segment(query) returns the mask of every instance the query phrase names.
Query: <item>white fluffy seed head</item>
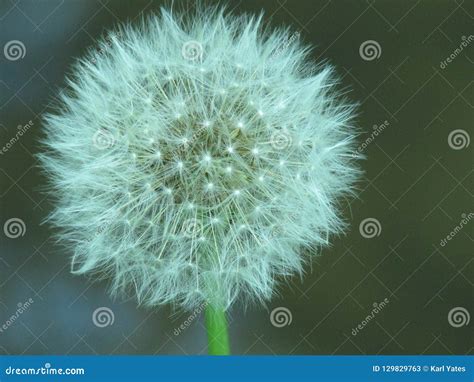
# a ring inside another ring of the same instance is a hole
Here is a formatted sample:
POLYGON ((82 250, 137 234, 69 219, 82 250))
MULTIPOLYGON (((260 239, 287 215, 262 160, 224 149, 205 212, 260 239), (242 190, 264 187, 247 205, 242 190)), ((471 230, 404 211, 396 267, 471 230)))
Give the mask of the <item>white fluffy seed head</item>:
POLYGON ((46 117, 46 151, 39 157, 52 182, 52 193, 58 202, 50 220, 60 228, 60 238, 74 249, 73 270, 78 273, 95 271, 110 277, 114 295, 132 289, 142 303, 155 305, 172 302, 190 309, 206 301, 227 308, 238 298, 264 300, 270 298, 278 278, 301 272, 304 259, 300 254, 302 247, 326 245, 328 234, 341 231, 343 226, 337 212, 337 200, 351 191, 358 172, 352 153, 355 131, 351 124, 353 109, 335 94, 331 67, 316 66, 308 59, 308 50, 286 31, 264 32, 261 26, 261 18, 228 15, 218 9, 200 9, 190 17, 163 11, 160 16, 151 16, 137 26, 123 26, 101 43, 101 49, 92 52, 77 64, 68 89, 60 95, 60 111, 46 117))

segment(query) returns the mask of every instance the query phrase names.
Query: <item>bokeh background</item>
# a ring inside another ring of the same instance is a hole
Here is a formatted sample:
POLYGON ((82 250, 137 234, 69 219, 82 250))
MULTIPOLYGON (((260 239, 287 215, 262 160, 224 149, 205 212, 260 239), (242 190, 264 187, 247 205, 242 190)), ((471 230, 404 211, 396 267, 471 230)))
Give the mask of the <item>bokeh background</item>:
MULTIPOLYGON (((232 351, 236 354, 472 354, 473 275, 472 148, 470 141, 474 117, 474 2, 457 0, 368 1, 364 0, 256 0, 225 2, 234 13, 265 11, 267 24, 291 27, 305 43, 313 45, 314 60, 325 60, 335 65, 350 99, 360 103, 359 124, 364 132, 360 139, 370 141, 363 151, 367 156, 359 199, 342 202, 351 228, 345 237, 332 238, 333 245, 316 258, 303 279, 295 277, 265 306, 235 307, 230 311, 232 351), (441 241, 453 232, 454 236, 445 242, 441 241)), ((35 158, 42 129, 41 116, 64 81, 72 63, 94 45, 94 41, 117 22, 137 20, 142 14, 158 11, 163 2, 148 0, 121 1, 105 0, 0 0, 0 157, 0 354, 206 354, 206 339, 202 314, 175 312, 168 306, 153 310, 136 307, 135 301, 113 301, 106 295, 106 284, 70 275, 68 253, 55 243, 50 226, 40 224, 52 207, 40 190, 44 183, 35 158), (18 132, 21 125, 25 133, 9 147, 5 146, 18 132), (16 222, 20 230, 13 234, 6 228, 16 222)), ((174 1, 192 8, 193 2, 174 1)))

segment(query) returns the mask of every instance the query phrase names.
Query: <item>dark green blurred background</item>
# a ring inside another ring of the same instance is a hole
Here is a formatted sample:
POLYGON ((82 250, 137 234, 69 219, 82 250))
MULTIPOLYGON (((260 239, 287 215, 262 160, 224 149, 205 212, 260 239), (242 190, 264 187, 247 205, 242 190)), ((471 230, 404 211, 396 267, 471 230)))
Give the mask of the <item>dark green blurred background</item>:
MULTIPOLYGON (((365 149, 364 178, 359 199, 343 202, 351 227, 346 236, 332 239, 333 245, 317 258, 303 280, 294 277, 267 306, 235 307, 230 311, 232 350, 237 354, 473 354, 472 323, 467 321, 473 313, 473 221, 467 222, 445 246, 441 241, 472 212, 472 131, 474 112, 474 2, 457 0, 369 1, 304 0, 252 1, 225 1, 235 13, 264 11, 269 24, 290 26, 304 42, 314 46, 314 60, 326 60, 335 65, 350 98, 361 103, 358 122, 364 131, 361 142, 370 137, 374 127, 387 122, 383 130, 365 149), (380 223, 375 236, 368 239, 359 224, 369 217, 380 223), (271 311, 290 317, 282 326, 272 324, 271 311), (387 302, 364 327, 361 323, 384 298, 387 302), (366 42, 376 50, 360 53, 360 47, 366 42), (352 329, 363 326, 356 334, 352 329)), ((153 310, 137 308, 135 301, 113 301, 106 295, 106 283, 91 283, 87 278, 70 276, 68 254, 55 244, 50 227, 40 224, 52 207, 39 191, 43 181, 33 155, 38 149, 37 140, 42 129, 40 117, 68 73, 71 63, 85 52, 103 32, 115 24, 160 9, 161 1, 0 0, 0 147, 15 137, 19 125, 34 124, 11 148, 0 154, 0 329, 0 354, 206 354, 206 339, 202 315, 188 321, 190 325, 177 333, 190 313, 173 313, 169 306, 153 310), (12 238, 4 234, 4 224, 14 217, 24 222, 23 236, 12 238), (94 324, 94 310, 105 307, 110 309, 115 320, 104 328, 94 324), (19 40, 25 48, 16 59, 8 59, 4 47, 13 40, 19 40)))

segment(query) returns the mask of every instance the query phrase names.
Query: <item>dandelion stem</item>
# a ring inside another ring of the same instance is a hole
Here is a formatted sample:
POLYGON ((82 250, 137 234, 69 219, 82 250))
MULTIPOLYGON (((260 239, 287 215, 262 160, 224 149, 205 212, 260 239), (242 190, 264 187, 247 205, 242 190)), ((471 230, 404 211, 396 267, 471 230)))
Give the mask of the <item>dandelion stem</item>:
POLYGON ((207 333, 208 339, 208 353, 211 355, 229 355, 230 352, 227 323, 225 312, 221 309, 215 307, 210 304, 207 304, 205 312, 207 333))

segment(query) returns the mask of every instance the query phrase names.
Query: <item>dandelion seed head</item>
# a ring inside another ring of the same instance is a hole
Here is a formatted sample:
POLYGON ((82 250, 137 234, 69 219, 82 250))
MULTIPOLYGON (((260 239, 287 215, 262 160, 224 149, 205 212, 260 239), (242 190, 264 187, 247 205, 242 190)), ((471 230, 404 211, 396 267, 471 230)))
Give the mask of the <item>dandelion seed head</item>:
POLYGON ((302 272, 306 260, 301 248, 326 246, 328 235, 341 232, 344 227, 338 207, 340 198, 351 193, 359 172, 352 154, 356 133, 352 123, 354 108, 339 97, 331 67, 312 63, 305 47, 283 30, 263 31, 261 17, 232 15, 216 8, 205 8, 186 16, 164 10, 139 24, 121 26, 108 43, 100 42, 102 53, 94 51, 76 64, 68 89, 60 94, 60 111, 46 115, 45 151, 39 157, 51 181, 51 191, 57 206, 49 219, 57 226, 60 237, 73 251, 73 272, 82 273, 94 272, 110 278, 112 294, 133 292, 141 302, 151 306, 170 303, 192 309, 206 301, 227 308, 239 298, 245 301, 270 299, 275 289, 278 278, 302 272))

